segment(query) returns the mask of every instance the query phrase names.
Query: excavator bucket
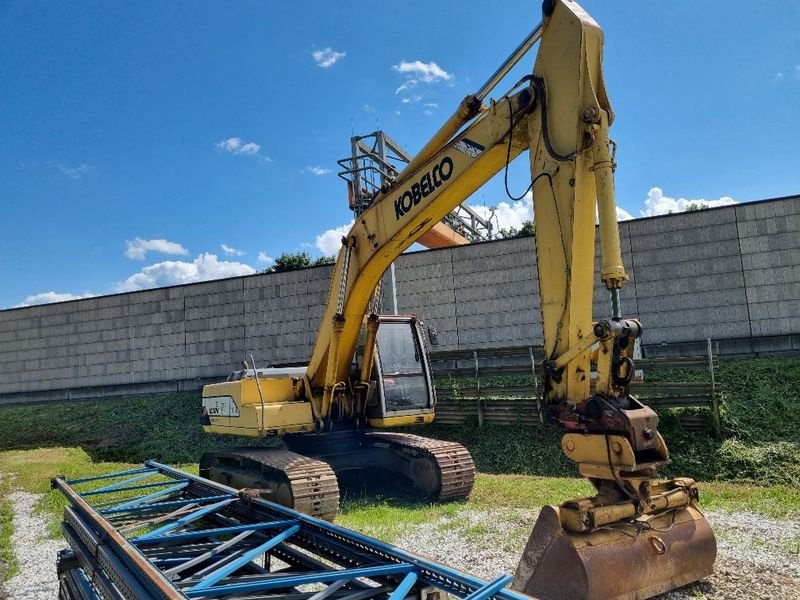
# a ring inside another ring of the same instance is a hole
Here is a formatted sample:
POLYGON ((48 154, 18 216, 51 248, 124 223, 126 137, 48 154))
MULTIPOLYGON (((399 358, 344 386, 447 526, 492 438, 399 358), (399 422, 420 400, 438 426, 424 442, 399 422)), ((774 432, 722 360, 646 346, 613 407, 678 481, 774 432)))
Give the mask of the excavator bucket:
POLYGON ((558 506, 545 506, 540 513, 516 571, 512 588, 541 600, 573 599, 636 600, 649 598, 711 575, 716 553, 716 541, 709 525, 700 511, 692 506, 650 519, 649 527, 638 532, 631 524, 629 529, 607 528, 588 533, 570 533, 562 527, 558 506))

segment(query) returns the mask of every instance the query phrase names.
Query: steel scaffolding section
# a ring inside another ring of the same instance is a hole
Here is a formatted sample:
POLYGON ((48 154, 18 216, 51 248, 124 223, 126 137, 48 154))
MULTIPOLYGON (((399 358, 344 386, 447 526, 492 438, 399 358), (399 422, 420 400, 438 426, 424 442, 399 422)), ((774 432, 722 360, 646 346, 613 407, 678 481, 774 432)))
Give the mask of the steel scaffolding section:
POLYGON ((504 576, 488 582, 411 554, 383 542, 263 500, 255 492, 230 488, 149 460, 140 468, 99 476, 67 480, 60 476, 51 482, 68 500, 61 529, 70 547, 59 555, 60 599, 172 599, 199 598, 321 600, 325 598, 355 600, 441 599, 448 595, 471 600, 523 600, 528 597, 504 589, 512 577, 504 576))
MULTIPOLYGON (((378 130, 363 136, 355 136, 351 138, 351 156, 337 161, 344 170, 337 174, 347 182, 350 206, 357 216, 366 210, 382 187, 390 185, 411 160, 411 156, 398 144, 383 131, 378 130)), ((462 203, 443 219, 445 224, 471 242, 493 239, 492 222, 483 218, 467 205, 462 203)))

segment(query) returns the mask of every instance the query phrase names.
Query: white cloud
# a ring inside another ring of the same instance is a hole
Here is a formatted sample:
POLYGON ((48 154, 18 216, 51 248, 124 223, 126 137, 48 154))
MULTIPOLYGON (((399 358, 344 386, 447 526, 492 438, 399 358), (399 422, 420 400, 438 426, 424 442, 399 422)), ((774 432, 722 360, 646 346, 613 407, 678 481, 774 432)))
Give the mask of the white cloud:
POLYGON ((502 200, 494 209, 481 205, 470 205, 470 207, 484 219, 490 219, 495 233, 503 229, 520 229, 525 221, 529 221, 533 219, 532 196, 529 191, 522 200, 514 201, 512 205, 502 200))
POLYGON ((395 91, 395 94, 399 94, 402 92, 409 90, 415 86, 419 82, 415 79, 409 79, 398 87, 395 91))
POLYGON ((82 164, 72 167, 64 165, 59 165, 59 169, 63 174, 72 179, 78 180, 82 175, 87 173, 93 169, 89 164, 82 163, 82 164))
POLYGON ((654 187, 649 190, 645 203, 645 209, 640 211, 642 216, 653 216, 686 211, 690 205, 706 208, 736 204, 736 202, 733 198, 726 196, 711 200, 703 199, 695 199, 675 198, 663 195, 662 188, 654 187))
POLYGON ((368 113, 377 113, 377 109, 369 104, 364 104, 363 107, 364 111, 368 113))
POLYGON ((327 68, 332 66, 341 59, 346 56, 346 52, 338 52, 329 47, 323 49, 314 51, 312 54, 314 61, 322 68, 327 68))
POLYGON ((227 245, 223 243, 220 246, 224 253, 228 256, 245 256, 246 252, 227 245))
POLYGON ((137 237, 132 241, 126 239, 126 249, 125 254, 128 258, 140 260, 144 259, 148 251, 156 252, 164 254, 177 255, 188 255, 189 251, 180 244, 163 239, 159 239, 145 240, 137 237))
POLYGON ((436 62, 423 63, 421 60, 409 61, 402 60, 399 64, 393 66, 392 70, 406 75, 415 80, 430 83, 442 80, 447 81, 451 80, 454 76, 443 69, 436 62))
POLYGON ((419 102, 422 98, 422 96, 420 95, 415 95, 417 94, 406 97, 402 97, 401 102, 405 104, 415 103, 419 102))
MULTIPOLYGON (((512 203, 503 201, 493 208, 481 205, 471 205, 469 206, 483 218, 491 221, 494 233, 504 230, 514 229, 519 230, 526 221, 534 220, 532 194, 529 190, 525 195, 523 199, 512 203)), ((617 221, 629 220, 634 218, 629 212, 617 206, 617 221)))
POLYGON ((425 103, 423 106, 427 108, 435 109, 439 107, 438 103, 432 102, 427 102, 429 103, 425 103))
POLYGON ((97 295, 90 292, 81 295, 77 295, 69 293, 59 293, 52 291, 46 292, 27 296, 24 301, 14 306, 13 308, 18 308, 36 305, 54 303, 93 297, 97 295))
POLYGON ((166 261, 147 266, 116 286, 116 292, 126 292, 165 286, 182 284, 252 274, 257 271, 250 266, 239 262, 220 261, 216 255, 204 252, 191 262, 179 261, 166 261))
POLYGON ((635 218, 631 214, 621 207, 616 206, 617 221, 622 221, 631 220, 635 218))
MULTIPOLYGON (((420 82, 427 83, 433 83, 441 81, 449 81, 453 79, 454 75, 444 70, 435 62, 424 63, 420 60, 410 61, 403 61, 391 67, 393 71, 403 74, 407 79, 395 90, 395 94, 399 94, 412 89, 420 82)), ((413 101, 404 98, 403 102, 407 103, 413 101)), ((419 100, 413 100, 414 103, 419 100)))
POLYGON ((300 173, 311 173, 318 176, 325 175, 331 173, 332 171, 331 169, 318 166, 306 166, 300 173))
POLYGON ((272 162, 272 158, 260 153, 261 146, 254 142, 246 142, 238 137, 232 137, 215 143, 215 147, 219 150, 234 155, 242 155, 255 157, 264 162, 272 162))
POLYGON ((325 256, 337 255, 342 246, 341 239, 348 233, 354 222, 352 219, 349 223, 333 229, 329 229, 316 237, 316 247, 325 256))
POLYGON ((260 251, 257 256, 257 261, 262 264, 267 265, 274 263, 274 258, 270 256, 264 251, 260 251))

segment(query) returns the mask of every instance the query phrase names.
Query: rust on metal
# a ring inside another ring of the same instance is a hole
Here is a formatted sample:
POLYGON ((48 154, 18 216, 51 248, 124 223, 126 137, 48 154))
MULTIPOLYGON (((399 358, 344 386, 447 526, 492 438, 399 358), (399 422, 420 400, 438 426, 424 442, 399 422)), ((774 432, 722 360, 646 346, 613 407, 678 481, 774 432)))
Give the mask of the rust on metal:
POLYGON ((580 598, 591 600, 638 600, 649 598, 711 575, 716 554, 716 542, 710 527, 700 511, 693 507, 666 512, 637 527, 626 522, 617 527, 604 527, 590 533, 570 533, 562 527, 558 506, 545 506, 541 512, 517 568, 512 586, 515 590, 545 600, 580 598))
POLYGON ((180 600, 186 597, 167 581, 159 570, 139 552, 137 548, 132 544, 101 515, 77 493, 60 477, 52 480, 52 485, 62 493, 74 507, 81 511, 86 517, 92 520, 102 533, 101 540, 106 539, 118 546, 132 560, 143 575, 162 593, 164 598, 170 600, 180 600))

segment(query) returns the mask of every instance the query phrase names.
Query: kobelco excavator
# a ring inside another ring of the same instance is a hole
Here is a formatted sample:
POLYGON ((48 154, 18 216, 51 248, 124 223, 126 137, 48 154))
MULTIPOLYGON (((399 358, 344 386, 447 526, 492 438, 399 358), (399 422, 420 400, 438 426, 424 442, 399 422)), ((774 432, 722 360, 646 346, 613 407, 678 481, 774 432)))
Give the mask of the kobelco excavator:
POLYGON ((290 369, 256 369, 254 364, 203 390, 205 427, 208 432, 252 436, 282 435, 290 450, 257 449, 221 450, 203 456, 200 474, 236 486, 262 489, 275 500, 330 519, 335 513, 338 495, 334 473, 348 469, 388 469, 436 499, 464 498, 472 488, 474 469, 469 453, 457 444, 375 429, 432 421, 435 400, 420 322, 413 317, 381 317, 374 312, 376 289, 387 267, 427 230, 524 151, 528 150, 536 230, 537 264, 545 350, 543 419, 564 431, 561 448, 596 489, 596 495, 542 508, 516 572, 513 587, 538 598, 647 598, 711 574, 717 550, 713 533, 697 507, 699 490, 691 478, 656 481, 656 469, 670 461, 655 413, 630 394, 634 341, 643 333, 639 320, 623 317, 619 290, 628 277, 622 262, 614 194, 615 147, 608 134, 614 115, 606 93, 602 69, 602 29, 575 1, 545 0, 542 21, 478 92, 463 99, 456 112, 391 183, 381 190, 345 236, 333 274, 329 298, 308 367, 290 369), (499 98, 486 100, 491 90, 536 42, 540 44, 532 73, 499 98), (611 313, 607 319, 592 319, 596 218, 601 246, 601 278, 610 293, 611 313))

